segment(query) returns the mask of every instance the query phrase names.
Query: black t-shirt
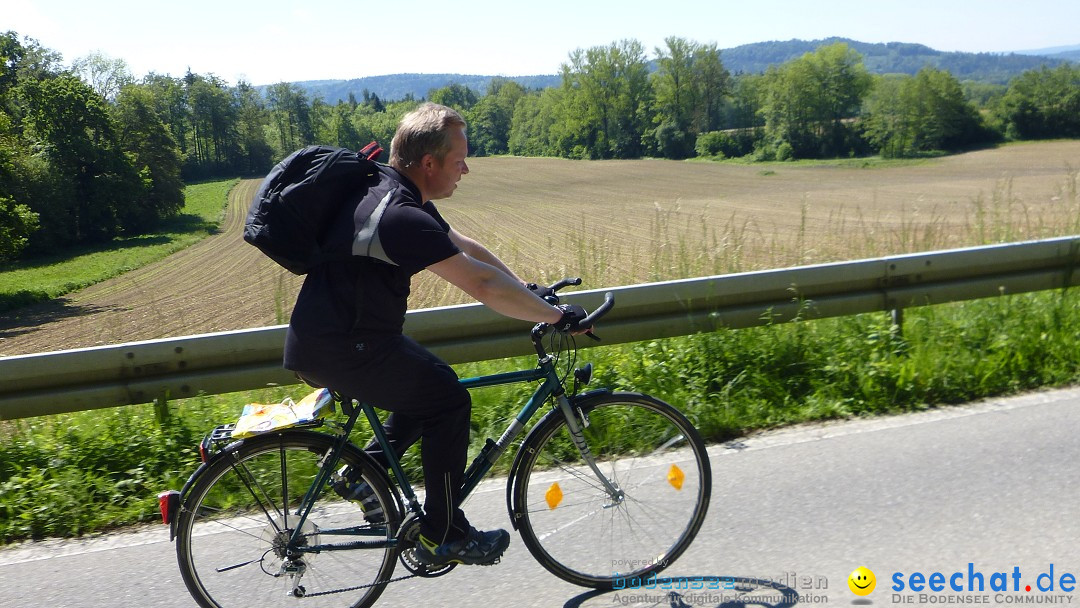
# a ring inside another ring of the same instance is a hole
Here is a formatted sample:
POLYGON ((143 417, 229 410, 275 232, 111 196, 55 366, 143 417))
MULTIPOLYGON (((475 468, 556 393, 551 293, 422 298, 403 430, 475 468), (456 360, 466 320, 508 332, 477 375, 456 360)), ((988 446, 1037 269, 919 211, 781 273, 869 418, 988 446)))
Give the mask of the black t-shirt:
POLYGON ((357 345, 376 337, 401 334, 407 306, 411 277, 425 268, 461 252, 448 237, 450 228, 431 201, 423 202, 419 191, 410 180, 391 168, 380 165, 380 183, 368 190, 365 200, 375 197, 380 202, 369 218, 360 213, 360 200, 345 206, 323 240, 328 249, 353 252, 353 256, 344 261, 323 264, 311 270, 305 279, 292 314, 286 339, 284 366, 299 371, 314 371, 333 367, 335 362, 356 352, 357 345))

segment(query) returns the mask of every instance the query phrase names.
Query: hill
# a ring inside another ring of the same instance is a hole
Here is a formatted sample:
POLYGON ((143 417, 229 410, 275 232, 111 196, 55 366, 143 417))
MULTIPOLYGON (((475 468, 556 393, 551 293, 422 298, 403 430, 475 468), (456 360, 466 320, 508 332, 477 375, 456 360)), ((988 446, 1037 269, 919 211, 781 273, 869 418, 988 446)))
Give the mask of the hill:
POLYGON ((1034 55, 1059 59, 1064 59, 1077 62, 1080 62, 1080 45, 1073 45, 1069 46, 1052 47, 1040 49, 1015 51, 1016 53, 1024 55, 1034 55))
MULTIPOLYGON (((310 97, 321 97, 326 103, 335 104, 339 101, 347 100, 350 94, 361 100, 365 90, 384 100, 399 100, 410 96, 417 99, 425 98, 429 91, 453 84, 463 85, 481 94, 486 93, 489 84, 496 76, 480 75, 446 74, 394 74, 390 75, 375 76, 346 80, 332 80, 304 81, 293 83, 304 89, 310 97)), ((561 77, 554 75, 535 75, 507 77, 530 89, 545 88, 558 85, 561 77)))
POLYGON ((885 43, 866 43, 844 38, 833 37, 814 41, 795 40, 754 43, 722 50, 721 57, 724 64, 732 73, 762 73, 771 65, 780 64, 813 51, 818 47, 839 42, 846 43, 863 56, 865 65, 871 73, 880 74, 891 73, 914 74, 927 65, 947 71, 961 81, 968 80, 1000 84, 1005 84, 1013 77, 1025 71, 1039 68, 1043 66, 1054 67, 1074 57, 1075 50, 1060 52, 1055 56, 1014 53, 1005 54, 989 53, 942 52, 920 44, 895 42, 885 43))
MULTIPOLYGON (((1003 84, 1022 72, 1044 66, 1053 67, 1067 61, 1080 62, 1080 46, 1060 47, 1003 54, 991 53, 942 52, 920 44, 895 42, 885 43, 866 43, 844 38, 834 37, 814 41, 796 40, 760 42, 722 49, 720 58, 732 74, 764 72, 770 65, 778 65, 828 44, 844 42, 863 55, 866 68, 874 74, 897 73, 914 74, 927 65, 948 71, 958 79, 1003 84)), ((454 84, 464 85, 481 94, 485 93, 494 76, 459 74, 393 74, 344 80, 319 80, 294 82, 312 98, 318 97, 331 105, 348 98, 350 94, 360 100, 365 90, 385 100, 399 100, 410 96, 417 99, 425 98, 431 90, 454 84)), ((508 76, 526 88, 537 89, 558 86, 562 78, 557 75, 508 76)), ((655 62, 650 62, 650 69, 655 69, 655 62)), ((265 92, 266 86, 258 87, 265 92)))

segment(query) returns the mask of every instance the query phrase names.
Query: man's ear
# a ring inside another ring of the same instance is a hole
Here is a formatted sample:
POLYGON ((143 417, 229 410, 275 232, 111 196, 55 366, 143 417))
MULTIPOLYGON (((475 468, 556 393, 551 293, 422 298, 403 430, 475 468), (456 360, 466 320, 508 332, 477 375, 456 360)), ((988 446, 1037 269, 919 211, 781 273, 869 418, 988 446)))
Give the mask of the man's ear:
POLYGON ((435 169, 437 164, 435 158, 433 154, 427 153, 429 154, 424 154, 420 160, 419 164, 421 168, 426 174, 430 174, 431 171, 435 169))

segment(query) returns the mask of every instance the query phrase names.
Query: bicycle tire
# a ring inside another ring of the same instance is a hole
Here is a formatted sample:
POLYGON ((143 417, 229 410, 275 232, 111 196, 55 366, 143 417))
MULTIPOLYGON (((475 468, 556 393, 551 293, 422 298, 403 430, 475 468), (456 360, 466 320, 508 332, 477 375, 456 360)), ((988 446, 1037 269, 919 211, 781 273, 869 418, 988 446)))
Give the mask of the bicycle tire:
POLYGON ((700 528, 707 511, 711 493, 711 469, 704 443, 688 419, 671 405, 647 395, 635 393, 606 393, 581 400, 574 405, 590 420, 583 433, 601 471, 624 491, 623 500, 613 500, 571 441, 565 418, 559 410, 547 414, 523 442, 513 484, 513 514, 526 547, 547 570, 567 582, 588 587, 610 589, 618 582, 630 583, 634 578, 644 579, 665 569, 688 548, 700 528))
MULTIPOLYGON (((182 503, 177 525, 177 554, 182 578, 193 598, 204 608, 296 606, 298 586, 306 606, 318 608, 369 607, 376 601, 392 574, 398 554, 390 543, 378 548, 306 553, 298 560, 283 560, 285 550, 289 518, 297 520, 296 507, 310 486, 320 461, 331 449, 337 438, 322 433, 293 430, 253 437, 230 445, 198 473, 182 503), (287 494, 289 510, 281 510, 287 494)), ((384 526, 366 524, 358 503, 341 500, 330 488, 323 488, 303 528, 302 544, 344 543, 361 539, 381 541, 393 538, 400 523, 399 499, 389 485, 386 474, 355 446, 347 443, 338 462, 358 469, 373 489, 387 520, 384 526)))

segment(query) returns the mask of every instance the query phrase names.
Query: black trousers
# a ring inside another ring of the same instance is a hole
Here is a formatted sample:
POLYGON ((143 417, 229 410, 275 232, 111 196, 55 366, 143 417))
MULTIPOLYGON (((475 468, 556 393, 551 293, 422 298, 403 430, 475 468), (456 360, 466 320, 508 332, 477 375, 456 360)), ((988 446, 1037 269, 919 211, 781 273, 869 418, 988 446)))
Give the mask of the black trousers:
MULTIPOLYGON (((421 534, 438 544, 464 538, 470 525, 459 505, 469 442, 471 397, 458 381, 458 377, 451 367, 407 336, 396 335, 379 337, 356 343, 355 354, 337 359, 331 368, 299 373, 309 383, 325 387, 391 412, 384 424, 390 442, 398 457, 419 438, 426 494, 424 505, 426 516, 421 525, 421 534)), ((390 466, 379 447, 373 441, 364 450, 385 467, 390 466)))

